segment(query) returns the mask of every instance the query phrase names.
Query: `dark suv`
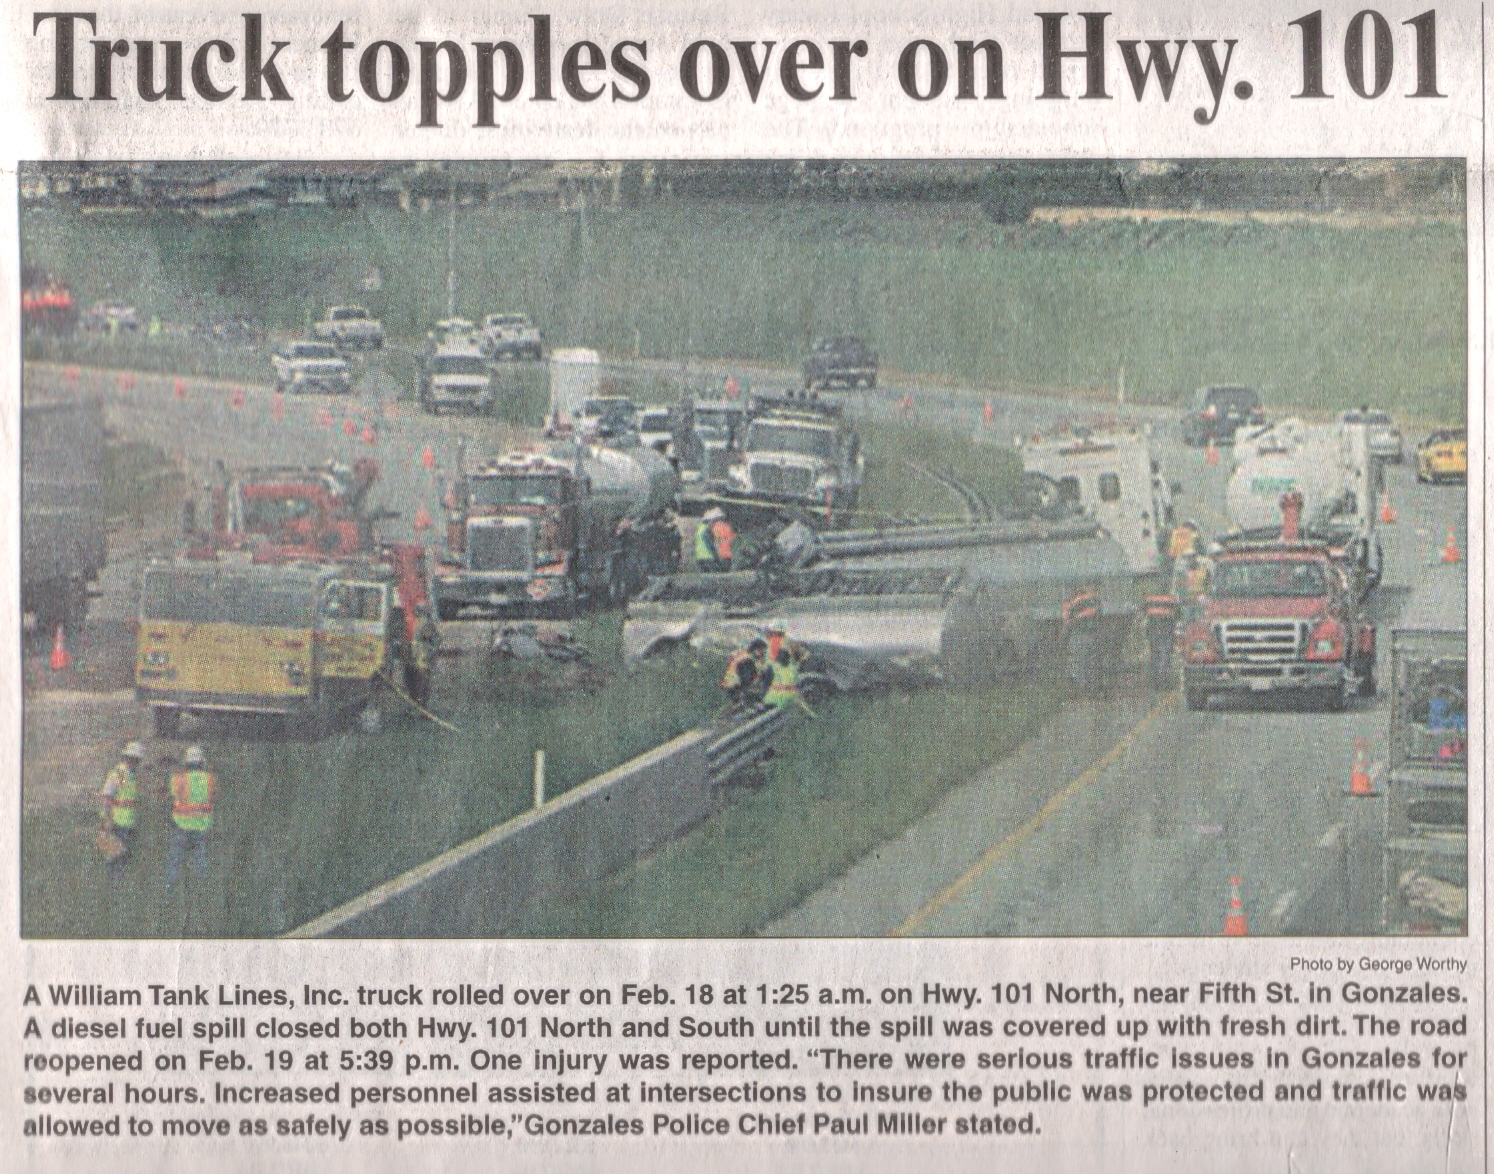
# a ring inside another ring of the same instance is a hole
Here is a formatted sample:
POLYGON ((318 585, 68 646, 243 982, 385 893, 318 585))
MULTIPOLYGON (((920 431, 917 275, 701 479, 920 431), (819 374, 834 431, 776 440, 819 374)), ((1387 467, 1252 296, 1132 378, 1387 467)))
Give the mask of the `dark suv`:
POLYGON ((1200 389, 1196 394, 1194 408, 1181 420, 1181 439, 1185 445, 1202 446, 1211 441, 1226 444, 1233 443, 1236 429, 1248 425, 1262 425, 1266 423, 1266 415, 1259 393, 1253 388, 1242 386, 1208 386, 1200 389))
POLYGON ((806 390, 817 387, 828 388, 835 382, 849 388, 864 385, 871 389, 877 385, 878 356, 859 338, 850 336, 816 339, 804 364, 804 386, 806 390))

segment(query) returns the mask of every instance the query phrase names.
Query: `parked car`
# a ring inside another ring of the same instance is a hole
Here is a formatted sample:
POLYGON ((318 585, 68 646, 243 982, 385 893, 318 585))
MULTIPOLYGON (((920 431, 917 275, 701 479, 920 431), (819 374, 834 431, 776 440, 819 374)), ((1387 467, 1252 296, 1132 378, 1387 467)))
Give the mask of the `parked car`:
POLYGON ((1416 450, 1417 480, 1424 483, 1438 483, 1446 481, 1467 481, 1467 448, 1466 429, 1462 428, 1441 429, 1430 434, 1416 450))
POLYGON ((609 437, 637 429, 638 407, 626 396, 593 396, 584 401, 573 422, 575 434, 582 437, 594 435, 609 437))
POLYGON ((542 335, 526 313, 492 313, 484 318, 482 327, 483 347, 486 354, 497 360, 541 359, 543 354, 542 335))
POLYGON ((878 356, 858 337, 846 335, 816 340, 804 364, 804 386, 806 390, 817 387, 826 388, 837 383, 847 387, 865 386, 872 389, 876 386, 878 367, 878 356))
POLYGON ((481 343, 476 337, 477 329, 471 321, 460 318, 448 318, 436 322, 426 336, 426 355, 432 355, 449 344, 481 343))
POLYGON ((384 331, 380 321, 372 317, 368 310, 360 306, 341 306, 329 308, 325 320, 315 324, 314 333, 318 339, 330 341, 343 348, 380 348, 384 342, 384 331))
POLYGON ((134 332, 139 330, 140 326, 138 315, 135 307, 119 302, 101 301, 96 303, 81 316, 79 324, 86 331, 105 333, 112 335, 124 332, 134 332))
POLYGON ((1266 424, 1266 413, 1259 393, 1253 388, 1233 385, 1202 387, 1196 392, 1193 409, 1181 420, 1181 439, 1185 445, 1202 446, 1212 440, 1217 444, 1232 444, 1238 427, 1266 424))
POLYGON ((1397 465, 1403 463, 1404 447, 1402 435, 1388 412, 1362 407, 1341 412, 1339 419, 1342 424, 1366 425, 1368 429, 1368 444, 1371 455, 1397 465))

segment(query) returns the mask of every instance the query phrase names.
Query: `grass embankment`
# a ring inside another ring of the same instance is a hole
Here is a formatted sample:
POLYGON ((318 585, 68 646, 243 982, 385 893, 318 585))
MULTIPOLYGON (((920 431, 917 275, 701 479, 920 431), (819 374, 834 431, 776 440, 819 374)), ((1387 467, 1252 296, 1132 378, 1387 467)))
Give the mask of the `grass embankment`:
POLYGON ((966 515, 961 498, 929 474, 951 474, 981 494, 998 513, 1009 501, 1021 471, 1019 455, 1010 447, 981 444, 969 437, 911 424, 858 420, 856 424, 867 460, 859 513, 870 523, 886 518, 965 521, 966 515))
MULTIPOLYGON (((470 318, 500 307, 528 310, 554 346, 580 345, 655 358, 727 358, 797 366, 811 334, 850 329, 874 341, 886 367, 999 390, 1113 388, 1122 366, 1132 400, 1176 404, 1204 382, 1244 382, 1260 387, 1268 404, 1330 410, 1369 401, 1413 417, 1461 419, 1466 376, 1464 231, 1447 222, 1387 227, 1249 223, 1095 221, 1076 224, 997 225, 972 203, 661 200, 642 207, 565 210, 482 205, 457 209, 457 310, 470 318)), ((70 280, 79 304, 119 297, 168 322, 243 315, 294 332, 335 302, 367 303, 396 338, 417 339, 446 307, 446 215, 375 208, 346 211, 281 210, 224 221, 195 220, 170 213, 95 218, 63 205, 22 210, 24 257, 70 280), (382 289, 366 293, 361 282, 373 267, 383 276, 382 289)))
POLYGON ((29 811, 23 821, 23 933, 39 937, 269 936, 282 933, 526 809, 531 802, 534 749, 546 749, 548 793, 562 792, 704 721, 717 706, 717 663, 696 663, 686 649, 624 676, 618 658, 621 616, 609 615, 579 622, 575 634, 593 650, 593 666, 573 667, 482 661, 456 667, 446 660, 433 707, 463 729, 458 736, 416 719, 390 700, 382 733, 347 731, 317 743, 289 740, 262 726, 257 739, 224 737, 221 728, 204 727, 200 733, 219 782, 210 879, 164 898, 168 822, 164 800, 146 802, 137 853, 120 893, 110 894, 103 865, 91 843, 95 817, 89 809, 29 811))
POLYGON ((837 697, 821 705, 814 720, 801 720, 770 763, 764 787, 744 796, 685 837, 605 882, 591 898, 533 921, 524 932, 538 937, 729 937, 751 935, 825 885, 873 848, 900 833, 953 789, 1033 735, 1053 700, 1044 687, 1029 683, 1018 689, 1002 686, 976 690, 944 689, 837 697))

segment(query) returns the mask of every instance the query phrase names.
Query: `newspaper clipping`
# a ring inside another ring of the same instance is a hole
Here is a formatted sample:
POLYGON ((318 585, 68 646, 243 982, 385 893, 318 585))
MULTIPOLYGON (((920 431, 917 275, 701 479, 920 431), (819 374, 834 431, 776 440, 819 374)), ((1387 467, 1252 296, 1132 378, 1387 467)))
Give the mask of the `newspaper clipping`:
POLYGON ((22 1170, 862 1169, 1373 1172, 1488 1170, 1485 656, 1486 12, 1467 0, 1090 6, 936 3, 373 4, 13 4, 0 45, 0 351, 6 576, 0 876, 0 1149, 22 1170))

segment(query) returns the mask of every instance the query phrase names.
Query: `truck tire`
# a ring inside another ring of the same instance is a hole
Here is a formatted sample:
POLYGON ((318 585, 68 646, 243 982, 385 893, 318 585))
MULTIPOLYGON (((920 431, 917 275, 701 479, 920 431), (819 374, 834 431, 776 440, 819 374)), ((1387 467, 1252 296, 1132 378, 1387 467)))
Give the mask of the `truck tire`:
POLYGON ((1366 698, 1374 698, 1377 693, 1377 685, 1374 660, 1370 659, 1361 675, 1358 690, 1358 696, 1366 698))
POLYGON ((1334 713, 1343 711, 1347 702, 1347 683, 1342 677, 1337 684, 1317 691, 1317 707, 1327 712, 1334 713))
POLYGON ((1201 711, 1207 708, 1209 695, 1206 690, 1191 688, 1186 688, 1185 693, 1186 708, 1190 711, 1201 711))
POLYGON ((877 385, 877 376, 873 374, 866 379, 866 387, 869 389, 875 389, 877 385))

